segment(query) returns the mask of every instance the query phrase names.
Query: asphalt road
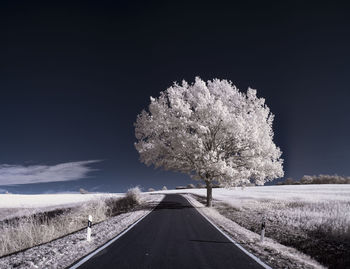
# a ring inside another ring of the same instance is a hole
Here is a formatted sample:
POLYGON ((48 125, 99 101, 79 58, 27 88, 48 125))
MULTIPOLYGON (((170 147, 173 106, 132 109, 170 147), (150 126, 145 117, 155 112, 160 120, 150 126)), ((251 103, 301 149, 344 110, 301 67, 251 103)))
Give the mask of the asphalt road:
POLYGON ((231 268, 260 268, 264 268, 243 252, 224 236, 215 228, 184 198, 180 195, 167 195, 161 203, 147 216, 128 232, 109 246, 98 253, 78 268, 147 268, 158 269, 207 268, 222 268, 226 269, 231 268))

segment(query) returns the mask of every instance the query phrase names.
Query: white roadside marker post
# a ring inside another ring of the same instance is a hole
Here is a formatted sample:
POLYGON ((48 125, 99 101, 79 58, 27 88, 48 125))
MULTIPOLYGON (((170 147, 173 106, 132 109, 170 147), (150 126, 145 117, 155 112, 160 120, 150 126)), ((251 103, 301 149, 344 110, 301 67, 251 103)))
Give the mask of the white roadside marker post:
POLYGON ((260 240, 262 244, 264 241, 265 231, 266 221, 265 223, 265 218, 263 218, 261 226, 261 236, 260 240))
POLYGON ((92 216, 90 215, 88 216, 88 220, 87 235, 87 241, 90 242, 91 240, 91 234, 92 220, 92 216))

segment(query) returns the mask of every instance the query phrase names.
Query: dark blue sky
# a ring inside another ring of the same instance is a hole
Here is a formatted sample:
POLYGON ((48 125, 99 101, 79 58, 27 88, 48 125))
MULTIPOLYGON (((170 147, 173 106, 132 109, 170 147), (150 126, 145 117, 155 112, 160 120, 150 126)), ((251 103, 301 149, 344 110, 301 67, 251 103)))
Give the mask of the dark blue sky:
POLYGON ((22 193, 76 191, 81 187, 89 190, 117 192, 137 184, 147 188, 173 187, 194 182, 188 176, 153 169, 140 163, 133 145, 135 141, 133 124, 138 113, 149 104, 149 96, 156 96, 175 81, 187 80, 192 82, 197 75, 206 80, 214 78, 229 79, 244 92, 248 86, 256 88, 276 116, 274 125, 275 141, 284 153, 286 177, 300 178, 304 174, 329 174, 350 175, 350 120, 349 115, 350 91, 349 85, 350 71, 350 7, 344 4, 298 4, 294 2, 273 2, 238 4, 226 4, 218 2, 194 3, 175 1, 169 4, 164 1, 154 2, 83 1, 53 2, 3 1, 1 5, 0 20, 5 28, 1 35, 0 110, 0 164, 21 165, 47 165, 86 160, 104 160, 89 166, 97 169, 87 178, 74 181, 6 186, 0 188, 22 193))

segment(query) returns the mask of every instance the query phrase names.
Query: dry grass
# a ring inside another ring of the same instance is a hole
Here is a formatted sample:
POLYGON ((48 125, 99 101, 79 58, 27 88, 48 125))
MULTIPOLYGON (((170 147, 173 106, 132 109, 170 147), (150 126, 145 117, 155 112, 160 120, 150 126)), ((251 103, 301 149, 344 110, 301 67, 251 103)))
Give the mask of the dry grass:
POLYGON ((347 201, 319 201, 315 202, 295 201, 279 201, 267 199, 262 199, 255 202, 249 201, 246 206, 234 207, 233 205, 218 201, 214 202, 214 206, 221 214, 237 223, 243 227, 257 233, 261 232, 261 221, 264 216, 266 219, 266 236, 274 239, 278 242, 284 245, 293 247, 315 259, 330 268, 350 268, 350 203, 347 201))
POLYGON ((105 220, 110 217, 130 210, 140 203, 140 192, 138 188, 133 188, 128 191, 125 197, 121 198, 111 198, 105 199, 101 198, 73 208, 60 209, 52 211, 40 213, 29 216, 7 220, 0 222, 0 257, 2 256, 48 242, 63 236, 82 229, 86 227, 88 215, 92 215, 94 224, 105 220))

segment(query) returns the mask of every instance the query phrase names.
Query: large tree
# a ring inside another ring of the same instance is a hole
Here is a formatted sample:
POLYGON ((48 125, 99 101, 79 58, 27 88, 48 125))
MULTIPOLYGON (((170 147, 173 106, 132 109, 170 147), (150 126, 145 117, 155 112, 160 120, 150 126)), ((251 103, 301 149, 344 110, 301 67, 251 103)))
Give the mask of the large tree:
POLYGON ((135 146, 140 155, 140 160, 148 166, 153 164, 156 168, 161 167, 166 170, 172 170, 190 174, 192 178, 205 180, 207 189, 207 206, 211 207, 213 182, 217 182, 227 187, 246 184, 250 182, 261 185, 270 180, 283 176, 281 150, 274 144, 272 125, 274 116, 266 105, 264 98, 258 98, 255 90, 249 88, 246 93, 240 92, 230 81, 216 79, 206 82, 197 77, 192 85, 183 80, 182 85, 176 84, 161 93, 158 98, 151 97, 151 101, 148 111, 143 111, 138 115, 135 125, 135 132, 137 140, 135 146))

